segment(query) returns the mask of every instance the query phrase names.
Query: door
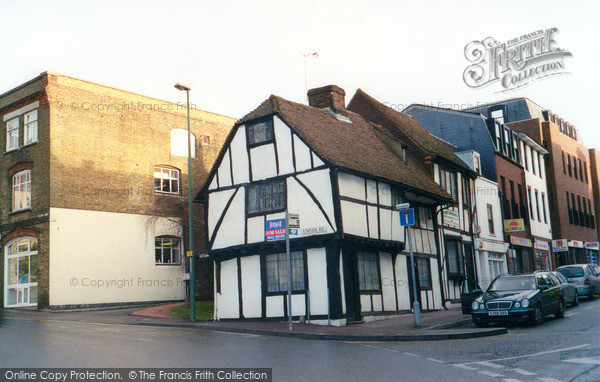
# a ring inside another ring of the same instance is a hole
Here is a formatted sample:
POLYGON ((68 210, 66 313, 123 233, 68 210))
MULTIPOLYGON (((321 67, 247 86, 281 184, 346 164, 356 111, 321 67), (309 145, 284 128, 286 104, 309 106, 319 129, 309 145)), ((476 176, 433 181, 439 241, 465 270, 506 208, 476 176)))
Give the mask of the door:
POLYGON ((14 307, 37 306, 38 290, 37 276, 38 270, 38 256, 37 239, 33 238, 19 238, 9 243, 5 249, 5 276, 4 307, 14 307))
POLYGON ((349 322, 358 321, 362 320, 361 312, 360 297, 358 274, 356 251, 343 249, 342 252, 343 265, 344 281, 344 287, 346 307, 346 317, 349 322))

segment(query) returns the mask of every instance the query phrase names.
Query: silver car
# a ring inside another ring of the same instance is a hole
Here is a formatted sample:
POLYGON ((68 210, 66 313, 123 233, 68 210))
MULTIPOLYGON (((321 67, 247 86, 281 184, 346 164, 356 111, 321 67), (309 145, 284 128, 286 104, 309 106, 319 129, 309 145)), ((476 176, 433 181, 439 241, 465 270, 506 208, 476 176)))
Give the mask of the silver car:
POLYGON ((575 306, 579 305, 579 300, 576 286, 568 281, 560 272, 555 271, 549 273, 557 278, 562 288, 563 295, 566 303, 572 305, 570 306, 575 306))
POLYGON ((568 265, 559 267, 555 270, 561 273, 568 281, 576 286, 578 295, 587 297, 590 300, 595 298, 596 294, 600 293, 600 278, 592 266, 588 264, 576 264, 572 265, 568 265))

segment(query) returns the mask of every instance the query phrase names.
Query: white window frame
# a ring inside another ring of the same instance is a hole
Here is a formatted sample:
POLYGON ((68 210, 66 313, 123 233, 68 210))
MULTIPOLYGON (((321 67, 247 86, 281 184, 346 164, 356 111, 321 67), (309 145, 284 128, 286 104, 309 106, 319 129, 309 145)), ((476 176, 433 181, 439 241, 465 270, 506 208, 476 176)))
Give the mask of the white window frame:
POLYGON ((19 117, 6 121, 6 152, 18 149, 19 147, 19 117))
POLYGON ((155 265, 181 265, 181 238, 173 236, 156 236, 155 239, 155 265), (170 261, 165 261, 165 251, 169 251, 169 257, 170 261), (178 242, 174 245, 165 246, 164 243, 176 241, 178 242), (160 251, 160 262, 157 258, 158 251, 160 251), (160 246, 158 245, 160 242, 160 246))
POLYGON ((6 245, 4 250, 5 254, 4 263, 4 307, 14 307, 37 306, 38 301, 37 299, 38 293, 35 294, 36 297, 34 302, 32 302, 31 293, 33 287, 37 292, 38 282, 38 273, 35 274, 36 279, 32 282, 32 265, 31 260, 33 256, 38 256, 36 259, 38 262, 38 269, 39 271, 38 239, 26 236, 17 238, 11 241, 6 245), (9 260, 17 260, 17 268, 20 261, 27 259, 28 265, 28 278, 27 282, 10 283, 9 266, 9 260), (15 289, 17 294, 16 300, 16 304, 9 304, 9 289, 15 289), (16 254, 11 251, 12 247, 17 249, 16 254), (32 245, 35 241, 35 247, 32 245))
MULTIPOLYGON (((174 129, 170 131, 171 147, 171 155, 174 156, 184 157, 188 158, 188 131, 184 129, 174 129)), ((196 157, 196 141, 194 133, 190 133, 191 143, 191 157, 194 158, 196 157)))
POLYGON ((12 180, 12 210, 13 212, 31 209, 32 199, 32 191, 31 170, 23 170, 13 175, 12 180), (22 203, 23 197, 23 193, 25 193, 25 196, 29 195, 29 199, 25 198, 26 205, 22 203), (17 191, 19 192, 17 195, 17 191))
POLYGON ((32 144, 38 142, 38 110, 36 109, 24 114, 24 145, 32 144))
POLYGON ((181 180, 180 171, 177 169, 168 167, 160 166, 154 166, 154 189, 155 193, 179 195, 181 191, 181 180), (177 190, 173 192, 173 181, 175 181, 177 186, 177 190), (169 189, 168 191, 164 191, 164 185, 167 184, 169 189), (160 181, 159 187, 157 188, 156 180, 160 181))

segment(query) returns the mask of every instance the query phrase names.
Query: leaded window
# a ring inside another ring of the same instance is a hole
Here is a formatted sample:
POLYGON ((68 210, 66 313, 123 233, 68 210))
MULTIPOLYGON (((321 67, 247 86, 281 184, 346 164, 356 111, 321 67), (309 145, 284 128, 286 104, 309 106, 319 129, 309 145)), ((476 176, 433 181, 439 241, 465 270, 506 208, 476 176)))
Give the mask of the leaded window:
POLYGON ((247 125, 247 141, 249 146, 256 145, 266 142, 273 141, 274 137, 273 121, 270 117, 269 119, 253 123, 247 125))
MULTIPOLYGON (((267 288, 267 292, 284 292, 288 290, 288 276, 289 272, 287 262, 287 257, 286 253, 273 254, 265 255, 265 261, 267 288)), ((303 252, 299 251, 291 252, 292 280, 292 291, 300 291, 305 290, 305 280, 304 257, 303 252)))
POLYGON ((378 255, 377 253, 365 252, 357 252, 357 262, 359 281, 359 291, 376 291, 381 290, 378 255))
POLYGON ((286 206, 286 193, 285 180, 279 180, 252 185, 247 188, 247 214, 258 214, 284 211, 286 206))

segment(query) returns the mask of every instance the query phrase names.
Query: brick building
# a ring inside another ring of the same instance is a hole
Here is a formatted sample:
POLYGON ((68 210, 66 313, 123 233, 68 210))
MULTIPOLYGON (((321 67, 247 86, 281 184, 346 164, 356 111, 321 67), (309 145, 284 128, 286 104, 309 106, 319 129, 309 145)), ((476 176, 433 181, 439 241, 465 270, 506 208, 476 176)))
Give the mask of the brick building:
MULTIPOLYGON (((585 247, 598 242, 597 213, 593 193, 593 178, 590 173, 591 159, 590 151, 583 143, 575 127, 563 119, 526 98, 516 98, 469 111, 490 115, 495 110, 504 110, 505 123, 512 129, 526 134, 549 152, 545 159, 545 167, 547 178, 549 208, 552 212, 551 217, 552 235, 554 239, 566 239, 568 243, 568 252, 555 252, 553 262, 557 266, 567 264, 587 262, 585 247)), ((589 248, 590 252, 597 255, 598 250, 589 248)))
MULTIPOLYGON (((183 260, 186 216, 187 176, 187 138, 186 105, 171 103, 45 71, 34 79, 0 95, 0 145, 3 155, 0 165, 0 224, 1 246, 0 267, 3 273, 0 289, 3 306, 69 307, 91 305, 180 300, 185 298, 185 264, 183 260)), ((199 190, 235 120, 231 118, 193 109, 191 113, 194 144, 192 149, 194 184, 199 190)), ((213 282, 206 277, 198 277, 198 288, 210 291, 213 282)), ((196 244, 196 253, 204 250, 201 239, 196 244)), ((199 230, 197 238, 204 237, 199 230)))

